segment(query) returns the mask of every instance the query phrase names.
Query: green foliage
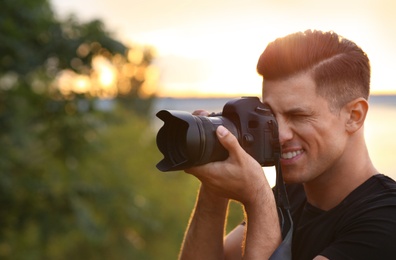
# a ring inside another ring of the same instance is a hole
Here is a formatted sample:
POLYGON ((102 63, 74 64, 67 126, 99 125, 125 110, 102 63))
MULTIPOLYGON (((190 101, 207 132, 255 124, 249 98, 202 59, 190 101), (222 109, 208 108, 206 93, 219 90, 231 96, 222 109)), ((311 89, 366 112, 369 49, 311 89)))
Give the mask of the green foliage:
MULTIPOLYGON (((57 21, 49 4, 48 0, 3 0, 0 19, 0 38, 1 68, 0 73, 11 71, 21 74, 30 73, 38 68, 43 66, 50 62, 50 58, 56 59, 56 66, 51 66, 52 71, 47 72, 53 76, 59 70, 72 67, 71 62, 77 55, 76 51, 81 44, 86 42, 88 43, 99 42, 105 48, 115 53, 125 54, 126 47, 118 41, 112 39, 111 35, 105 30, 102 22, 98 20, 91 21, 85 24, 80 24, 73 15, 67 20, 63 22, 57 21)), ((89 60, 93 56, 86 56, 84 61, 87 65, 89 60)))
MULTIPOLYGON (((196 179, 183 173, 160 173, 154 166, 161 158, 156 146, 153 132, 146 116, 155 97, 141 98, 139 94, 145 82, 144 72, 150 65, 154 56, 149 48, 144 49, 140 59, 128 60, 126 47, 115 39, 106 31, 102 22, 97 20, 81 24, 72 15, 67 21, 57 21, 47 0, 3 0, 0 12, 0 259, 176 259, 189 216, 194 204, 198 183, 196 179), (125 89, 112 99, 114 108, 106 111, 98 109, 99 100, 92 94, 73 91, 61 91, 55 85, 60 73, 65 70, 87 77, 92 72, 92 61, 97 54, 104 57, 120 71, 130 68, 136 70, 135 74, 127 73, 122 83, 125 89)), ((238 204, 232 204, 230 225, 236 225, 242 218, 238 204)))
POLYGON ((2 201, 1 206, 1 233, 0 256, 7 259, 25 259, 27 255, 32 259, 70 259, 172 259, 176 258, 183 235, 195 198, 198 184, 195 179, 180 172, 163 174, 156 170, 155 165, 161 157, 154 142, 154 135, 145 121, 120 108, 117 112, 117 119, 104 125, 90 140, 99 147, 94 152, 85 150, 85 154, 63 160, 59 159, 56 153, 44 155, 38 150, 31 151, 30 157, 35 169, 29 167, 23 171, 15 168, 12 174, 1 174, 2 201), (36 162, 37 157, 42 159, 36 162))
MULTIPOLYGON (((81 24, 73 17, 64 22, 57 21, 47 0, 3 0, 0 14, 0 259, 57 259, 76 258, 115 259, 147 258, 145 233, 156 232, 162 222, 159 215, 152 212, 148 197, 134 190, 144 182, 127 177, 137 169, 148 176, 155 163, 152 157, 155 149, 151 136, 146 145, 140 144, 139 133, 147 133, 147 121, 120 107, 120 114, 98 110, 96 106, 98 100, 86 94, 70 93, 65 95, 53 86, 56 78, 62 70, 69 69, 81 74, 89 74, 92 68, 91 63, 94 56, 99 54, 109 59, 117 55, 125 60, 127 48, 111 37, 99 20, 81 24), (118 128, 127 129, 133 144, 115 157, 117 150, 113 144, 118 136, 110 134, 118 128), (135 168, 122 168, 124 159, 136 150, 140 158, 135 168), (88 51, 78 50, 82 46, 89 46, 88 51), (134 122, 133 127, 126 125, 130 119, 134 122)), ((135 97, 140 102, 146 102, 135 97)))
MULTIPOLYGON (((175 259, 180 245, 195 198, 198 184, 196 180, 182 173, 161 173, 154 167, 161 157, 155 145, 153 132, 138 118, 130 118, 126 124, 114 127, 109 131, 108 148, 112 153, 105 152, 100 159, 109 169, 98 169, 94 172, 106 171, 101 175, 106 176, 110 175, 105 182, 114 184, 115 189, 125 191, 123 198, 130 201, 120 201, 118 208, 108 209, 109 217, 116 212, 120 214, 117 221, 124 218, 128 224, 127 229, 123 231, 124 235, 139 254, 135 255, 136 259, 175 259), (128 214, 123 216, 124 212, 128 214)), ((92 163, 98 167, 102 167, 94 162, 92 163)))

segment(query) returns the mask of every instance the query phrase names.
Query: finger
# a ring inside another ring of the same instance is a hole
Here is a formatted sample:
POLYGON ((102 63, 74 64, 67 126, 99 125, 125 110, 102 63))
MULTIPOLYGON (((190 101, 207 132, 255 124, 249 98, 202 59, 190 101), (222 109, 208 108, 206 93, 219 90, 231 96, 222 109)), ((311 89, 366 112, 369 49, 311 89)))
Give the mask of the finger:
POLYGON ((202 109, 199 110, 195 110, 192 114, 192 115, 201 116, 209 116, 210 113, 208 111, 204 110, 200 110, 202 109))
POLYGON ((220 142, 229 153, 230 156, 238 156, 242 154, 240 153, 244 153, 244 151, 239 144, 238 140, 237 139, 228 129, 221 125, 216 129, 216 133, 218 138, 220 142))

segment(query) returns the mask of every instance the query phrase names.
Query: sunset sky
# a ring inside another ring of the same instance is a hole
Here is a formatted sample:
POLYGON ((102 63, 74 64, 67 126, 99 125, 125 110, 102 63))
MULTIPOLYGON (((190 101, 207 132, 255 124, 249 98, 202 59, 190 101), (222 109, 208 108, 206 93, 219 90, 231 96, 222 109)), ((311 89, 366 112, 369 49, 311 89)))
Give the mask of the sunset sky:
POLYGON ((308 0, 198 0, 100 0, 51 0, 57 14, 62 18, 73 12, 82 21, 98 18, 104 21, 107 27, 119 39, 125 43, 149 45, 154 46, 159 54, 155 62, 161 73, 158 92, 161 96, 225 96, 260 95, 261 81, 255 70, 257 59, 268 43, 276 38, 294 32, 309 29, 332 30, 354 41, 366 51, 371 61, 372 71, 372 93, 396 93, 396 86, 394 78, 396 71, 396 2, 392 0, 334 0, 330 1, 308 0))

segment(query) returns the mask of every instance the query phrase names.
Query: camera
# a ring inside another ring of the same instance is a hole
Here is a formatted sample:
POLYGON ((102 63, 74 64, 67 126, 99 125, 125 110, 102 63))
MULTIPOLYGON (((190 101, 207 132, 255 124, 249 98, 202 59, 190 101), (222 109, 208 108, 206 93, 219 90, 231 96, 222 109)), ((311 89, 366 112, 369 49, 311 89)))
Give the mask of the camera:
POLYGON ((223 108, 221 113, 213 114, 206 116, 195 116, 187 112, 174 110, 161 110, 155 115, 165 123, 157 133, 156 140, 157 146, 164 157, 157 165, 158 169, 163 172, 181 170, 211 162, 225 160, 228 156, 228 151, 220 144, 215 132, 218 126, 222 125, 228 129, 232 134, 236 136, 242 148, 263 166, 273 166, 280 155, 280 148, 278 132, 278 125, 274 116, 270 108, 259 101, 259 97, 243 97, 228 101, 223 108))

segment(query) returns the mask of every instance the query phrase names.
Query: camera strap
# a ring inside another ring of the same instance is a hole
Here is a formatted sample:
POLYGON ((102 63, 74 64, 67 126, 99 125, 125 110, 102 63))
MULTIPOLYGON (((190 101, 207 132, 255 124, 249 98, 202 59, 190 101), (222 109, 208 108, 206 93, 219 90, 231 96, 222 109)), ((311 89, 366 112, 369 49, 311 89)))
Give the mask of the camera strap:
POLYGON ((292 259, 292 255, 291 251, 292 245, 293 223, 291 216, 290 210, 290 206, 283 177, 282 172, 280 165, 280 154, 276 154, 276 161, 275 165, 276 171, 276 185, 274 188, 274 193, 277 206, 283 241, 280 245, 270 257, 271 260, 282 259, 292 259))

